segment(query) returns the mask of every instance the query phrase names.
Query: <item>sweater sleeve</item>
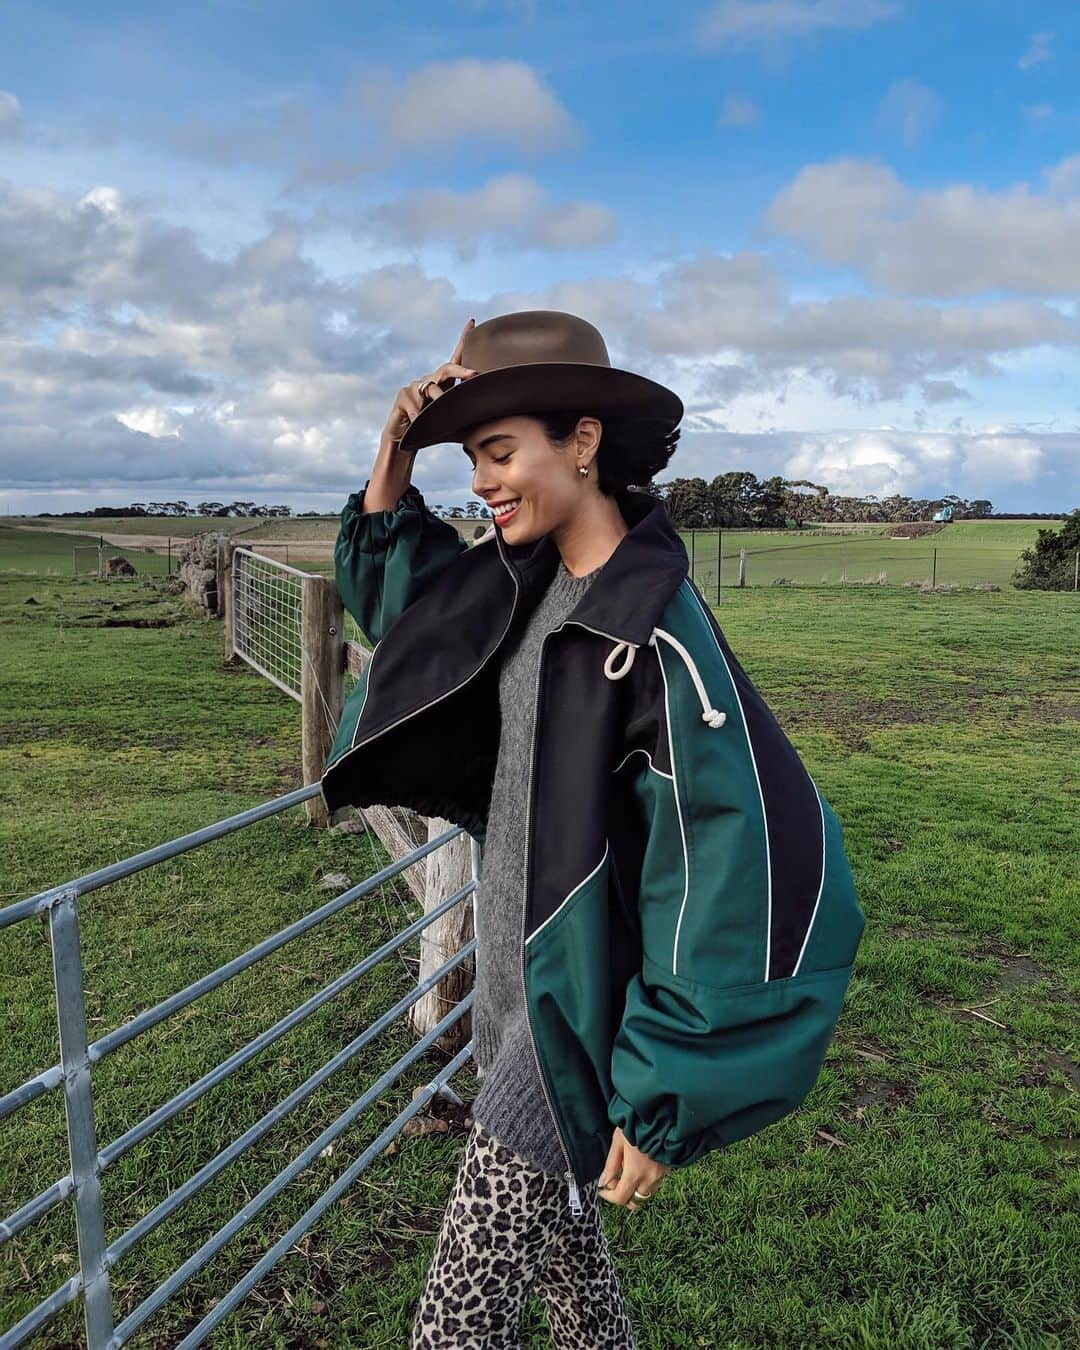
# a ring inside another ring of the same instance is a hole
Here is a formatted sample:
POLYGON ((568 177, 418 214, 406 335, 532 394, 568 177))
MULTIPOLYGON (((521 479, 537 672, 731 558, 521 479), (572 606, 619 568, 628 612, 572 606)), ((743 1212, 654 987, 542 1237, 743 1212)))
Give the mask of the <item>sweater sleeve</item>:
POLYGON ((437 517, 426 505, 418 488, 410 483, 393 510, 364 511, 364 496, 370 484, 370 478, 358 493, 351 493, 343 510, 334 552, 336 582, 344 604, 371 643, 378 643, 397 618, 468 546, 453 525, 437 517))

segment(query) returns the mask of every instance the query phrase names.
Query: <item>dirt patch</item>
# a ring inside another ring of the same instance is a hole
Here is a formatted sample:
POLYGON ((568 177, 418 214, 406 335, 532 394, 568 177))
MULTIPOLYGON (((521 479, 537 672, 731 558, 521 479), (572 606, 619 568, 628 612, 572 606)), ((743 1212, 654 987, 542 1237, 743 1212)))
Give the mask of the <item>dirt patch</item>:
POLYGON ((857 1117, 867 1108, 873 1106, 894 1107, 914 1097, 914 1085, 910 1083, 898 1082, 877 1077, 872 1077, 860 1083, 847 1103, 854 1109, 857 1117))
POLYGON ((926 725, 958 720, 973 713, 984 698, 990 697, 990 691, 973 681, 946 692, 942 689, 920 695, 918 702, 898 697, 859 697, 844 689, 816 690, 809 700, 796 707, 785 707, 781 701, 774 701, 773 708, 784 729, 807 727, 824 727, 851 753, 868 751, 871 747, 864 733, 873 728, 926 725))
POLYGON ((786 731, 803 727, 825 727, 849 753, 871 749, 865 733, 876 728, 931 725, 960 721, 980 714, 984 706, 992 707, 995 719, 1002 722, 1053 725, 1080 720, 1080 703, 1048 696, 1018 696, 1010 698, 976 680, 934 687, 920 692, 917 700, 900 697, 858 697, 845 688, 815 691, 795 706, 774 698, 771 705, 786 731))
MULTIPOLYGON (((1058 1071, 1064 1075, 1072 1085, 1073 1090, 1080 1092, 1080 1064, 1066 1056, 1051 1050, 1043 1050, 1041 1056, 1043 1063, 1046 1068, 1058 1071)), ((1046 1082, 1042 1076, 1035 1083, 1029 1081, 1029 1085, 1046 1087, 1052 1092, 1059 1093, 1065 1095, 1069 1093, 1070 1089, 1046 1082)))
POLYGON ((1016 987, 1047 983, 1050 987, 1049 997, 1076 1003, 1059 974, 1040 964, 1028 953, 1018 953, 993 936, 972 934, 969 930, 943 923, 935 927, 912 927, 898 924, 890 925, 889 930, 894 936, 906 940, 946 940, 954 942, 961 948, 963 955, 973 960, 997 963, 998 969, 988 982, 984 992, 994 993, 1007 992, 1016 987))
POLYGON ((176 616, 129 616, 90 612, 73 616, 81 625, 87 627, 156 629, 176 626, 179 621, 176 616))

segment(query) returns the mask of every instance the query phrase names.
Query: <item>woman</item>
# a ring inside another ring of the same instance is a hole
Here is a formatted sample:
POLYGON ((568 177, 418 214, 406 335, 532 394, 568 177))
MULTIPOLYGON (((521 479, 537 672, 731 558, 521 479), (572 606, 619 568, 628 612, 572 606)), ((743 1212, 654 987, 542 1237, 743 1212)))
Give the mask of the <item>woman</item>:
POLYGON ((483 1086, 414 1322, 413 1346, 512 1345, 527 1294, 542 1298, 556 1345, 632 1346, 630 1323, 606 1245, 596 1197, 635 1209, 655 1197, 668 1173, 781 1117, 801 1102, 816 1078, 843 999, 863 922, 836 818, 724 638, 690 577, 685 549, 659 500, 628 487, 661 471, 672 454, 683 405, 669 389, 610 365, 601 334, 582 319, 555 311, 529 311, 467 325, 448 363, 399 392, 370 481, 348 500, 335 553, 338 588, 376 648, 345 709, 321 780, 327 805, 401 803, 460 824, 485 843, 476 901, 477 963, 472 1042, 483 1086), (473 467, 473 490, 493 509, 495 537, 469 549, 408 482, 417 448, 459 439, 473 467))

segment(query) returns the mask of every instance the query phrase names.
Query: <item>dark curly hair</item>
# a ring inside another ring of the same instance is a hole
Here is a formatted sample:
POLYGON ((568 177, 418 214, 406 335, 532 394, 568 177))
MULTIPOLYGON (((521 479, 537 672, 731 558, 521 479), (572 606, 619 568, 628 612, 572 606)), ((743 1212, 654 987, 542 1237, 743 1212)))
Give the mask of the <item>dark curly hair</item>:
POLYGON ((568 412, 525 412, 520 414, 535 419, 540 425, 547 439, 557 446, 568 443, 583 416, 595 416, 602 424, 601 440, 594 462, 598 472, 598 485, 605 494, 613 496, 628 487, 646 487, 667 465, 676 449, 680 434, 680 427, 671 428, 669 419, 634 413, 604 415, 586 411, 568 412))

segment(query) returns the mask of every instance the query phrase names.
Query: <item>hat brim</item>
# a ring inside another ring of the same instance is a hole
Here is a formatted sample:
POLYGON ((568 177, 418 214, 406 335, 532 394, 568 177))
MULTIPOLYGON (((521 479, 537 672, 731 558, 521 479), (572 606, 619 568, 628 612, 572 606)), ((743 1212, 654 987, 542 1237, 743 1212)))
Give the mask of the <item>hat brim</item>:
POLYGON ((464 432, 473 425, 501 417, 533 412, 579 411, 596 415, 633 412, 662 419, 673 429, 683 417, 683 402, 672 390, 642 375, 607 366, 573 362, 535 362, 502 367, 462 380, 424 406, 399 443, 400 450, 409 452, 440 443, 462 441, 464 432))

